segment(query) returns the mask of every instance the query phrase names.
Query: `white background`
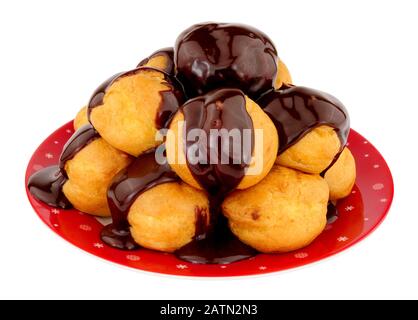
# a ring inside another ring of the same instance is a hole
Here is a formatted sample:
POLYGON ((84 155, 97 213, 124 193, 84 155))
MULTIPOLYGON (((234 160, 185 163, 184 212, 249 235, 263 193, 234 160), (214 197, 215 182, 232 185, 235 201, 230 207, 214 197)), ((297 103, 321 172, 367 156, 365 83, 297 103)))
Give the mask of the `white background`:
POLYGON ((0 1, 0 94, 1 116, 0 195, 1 199, 0 240, 0 298, 122 298, 153 299, 176 298, 259 299, 300 298, 418 298, 418 227, 417 192, 418 62, 418 8, 415 1, 229 1, 93 1, 37 1, 0 1), (369 139, 383 154, 392 170, 395 183, 395 199, 388 218, 373 235, 348 251, 324 262, 298 270, 265 276, 231 280, 184 279, 132 271, 116 266, 84 253, 57 237, 42 224, 31 208, 25 194, 24 177, 27 161, 40 142, 59 126, 71 119, 101 81, 114 73, 132 68, 143 58, 158 48, 172 45, 178 33, 191 24, 208 20, 247 23, 264 31, 274 40, 281 56, 291 70, 295 83, 322 89, 336 95, 349 109, 353 127, 369 139))

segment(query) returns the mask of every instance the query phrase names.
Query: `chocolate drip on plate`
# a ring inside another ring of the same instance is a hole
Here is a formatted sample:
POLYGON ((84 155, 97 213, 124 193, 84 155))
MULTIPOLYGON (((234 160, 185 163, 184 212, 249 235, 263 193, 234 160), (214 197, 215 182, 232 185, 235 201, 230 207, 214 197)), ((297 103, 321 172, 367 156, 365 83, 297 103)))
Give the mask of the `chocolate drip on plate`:
POLYGON ((330 201, 328 204, 327 209, 327 223, 330 224, 334 222, 338 219, 339 213, 337 208, 335 204, 330 201))
POLYGON ((63 186, 67 180, 65 176, 62 173, 61 168, 58 165, 45 168, 33 174, 29 179, 28 184, 28 188, 31 194, 37 199, 51 206, 60 208, 64 209, 71 208, 72 206, 68 199, 65 196, 62 191, 63 186))
MULTIPOLYGON (((92 95, 88 104, 88 110, 87 112, 90 123, 92 110, 104 104, 104 98, 106 93, 115 82, 121 80, 122 78, 132 76, 142 71, 155 71, 161 73, 163 76, 163 84, 169 88, 161 91, 160 90, 161 100, 155 121, 155 125, 157 129, 166 128, 172 117, 178 109, 185 99, 182 85, 173 77, 167 73, 155 68, 141 66, 133 70, 126 72, 116 74, 107 80, 96 89, 92 95)), ((142 88, 138 88, 138 90, 143 90, 142 88)))
POLYGON ((176 256, 183 260, 197 264, 228 264, 253 257, 257 254, 256 250, 244 244, 230 231, 227 220, 222 214, 220 214, 214 231, 205 238, 197 238, 176 252, 176 256))
POLYGON ((322 125, 327 125, 335 129, 341 143, 341 152, 346 144, 350 128, 349 117, 346 109, 342 103, 334 97, 326 93, 316 90, 304 87, 285 84, 278 90, 272 91, 262 96, 257 102, 269 116, 275 125, 279 135, 279 155, 297 142, 313 129, 322 125))
POLYGON ((178 176, 172 171, 168 164, 159 165, 155 158, 156 151, 153 149, 141 155, 130 165, 116 176, 109 188, 107 196, 113 222, 104 228, 101 235, 103 241, 109 245, 116 248, 128 250, 132 250, 138 247, 130 236, 128 217, 129 209, 138 197, 144 192, 160 184, 177 181, 179 180, 178 176))
POLYGON ((62 189, 67 180, 67 176, 65 170, 65 163, 73 158, 77 153, 94 140, 100 136, 98 134, 90 124, 88 124, 77 130, 64 147, 61 155, 59 164, 45 168, 35 173, 29 178, 28 185, 29 190, 34 197, 43 202, 51 206, 65 209, 73 207, 69 201, 65 196, 62 189))

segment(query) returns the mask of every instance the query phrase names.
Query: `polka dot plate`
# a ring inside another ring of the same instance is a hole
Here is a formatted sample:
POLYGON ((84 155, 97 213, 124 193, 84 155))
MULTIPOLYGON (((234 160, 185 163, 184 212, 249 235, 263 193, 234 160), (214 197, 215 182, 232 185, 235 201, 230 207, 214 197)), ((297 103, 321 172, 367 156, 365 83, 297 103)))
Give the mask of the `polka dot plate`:
MULTIPOLYGON (((260 254, 248 260, 226 265, 202 265, 187 263, 170 254, 157 252, 145 249, 140 249, 130 252, 116 250, 105 245, 100 239, 100 232, 103 225, 109 223, 108 219, 99 219, 76 210, 60 210, 44 204, 34 198, 27 192, 29 200, 41 220, 58 235, 72 244, 93 255, 132 268, 150 272, 182 276, 209 277, 223 277, 257 275, 280 271, 306 265, 329 257, 349 248, 363 239, 378 227, 387 214, 393 198, 393 180, 389 169, 384 159, 371 143, 352 129, 349 138, 349 147, 355 157, 357 165, 357 177, 356 184, 350 196, 338 202, 339 217, 327 226, 321 235, 308 247, 287 254, 260 254)), ((26 176, 26 183, 31 174, 43 168, 57 163, 63 146, 73 133, 72 121, 60 128, 48 137, 35 152, 28 165, 26 176)))

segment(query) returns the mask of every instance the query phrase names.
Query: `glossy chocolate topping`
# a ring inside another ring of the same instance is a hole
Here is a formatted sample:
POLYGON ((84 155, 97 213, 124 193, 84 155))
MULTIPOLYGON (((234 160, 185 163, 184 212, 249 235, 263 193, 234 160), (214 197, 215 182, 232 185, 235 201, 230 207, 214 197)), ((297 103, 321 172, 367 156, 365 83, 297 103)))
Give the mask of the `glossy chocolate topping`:
POLYGON ((64 209, 71 208, 72 206, 68 199, 65 196, 62 191, 63 186, 67 180, 60 169, 58 165, 45 168, 34 173, 29 179, 28 184, 28 188, 31 194, 37 199, 51 206, 60 208, 64 209))
POLYGON ((341 142, 340 152, 346 144, 350 128, 349 117, 347 111, 342 103, 334 97, 326 93, 316 90, 304 87, 284 84, 280 89, 269 92, 262 96, 257 102, 269 116, 276 126, 279 136, 279 155, 297 142, 309 132, 315 128, 322 125, 327 125, 334 128, 341 142))
POLYGON ((251 134, 250 146, 244 147, 242 138, 238 154, 233 150, 235 141, 229 140, 229 136, 215 137, 218 143, 218 147, 211 145, 212 139, 189 141, 184 138, 187 165, 197 182, 208 192, 209 200, 210 222, 208 226, 198 222, 204 220, 205 216, 197 220, 195 239, 190 243, 176 252, 177 256, 184 260, 194 263, 219 264, 226 264, 253 256, 255 251, 238 240, 229 229, 226 220, 221 213, 221 205, 226 195, 238 185, 244 176, 252 155, 253 143, 253 126, 252 121, 246 109, 245 95, 238 89, 219 89, 187 102, 181 109, 184 115, 186 127, 185 133, 187 137, 193 129, 202 129, 205 133, 206 137, 210 137, 210 129, 238 130, 241 138, 245 129, 250 130, 251 134), (206 158, 196 163, 190 159, 190 150, 206 151, 206 158), (217 150, 217 164, 212 164, 210 157, 210 150, 217 150), (222 152, 226 152, 229 156, 229 163, 221 163, 222 152), (223 148, 229 141, 229 148, 223 148))
POLYGON ((338 210, 335 204, 330 201, 328 204, 327 209, 327 223, 330 224, 334 223, 338 218, 339 214, 338 210))
MULTIPOLYGON (((160 70, 149 67, 139 67, 135 69, 127 72, 117 74, 108 79, 95 90, 88 104, 88 118, 91 119, 91 113, 93 109, 104 104, 103 100, 107 91, 115 82, 127 77, 132 76, 142 71, 155 71, 161 73, 163 76, 163 83, 168 89, 160 91, 161 100, 155 121, 156 128, 158 129, 165 128, 172 117, 185 100, 183 90, 181 85, 175 78, 160 70)), ((141 91, 141 88, 137 89, 141 91)))
POLYGON ((167 64, 162 70, 163 71, 172 76, 174 75, 174 48, 170 47, 166 48, 164 48, 157 51, 152 54, 148 57, 144 59, 139 63, 137 67, 145 66, 150 60, 156 57, 162 56, 166 58, 167 64))
POLYGON ((65 209, 73 207, 69 201, 65 196, 62 189, 67 180, 65 169, 65 163, 72 158, 82 149, 99 136, 92 126, 88 124, 77 130, 66 144, 60 157, 60 161, 58 165, 47 167, 35 173, 29 178, 28 185, 29 190, 33 196, 51 206, 65 209))
POLYGON ((228 87, 241 89, 246 94, 253 99, 257 99, 260 95, 273 88, 273 83, 277 73, 277 54, 274 44, 264 33, 252 27, 239 24, 208 23, 195 25, 186 30, 177 38, 174 58, 178 80, 182 82, 189 97, 195 97, 206 93, 214 89, 228 87))
POLYGON ((251 160, 253 145, 253 126, 252 121, 246 109, 246 102, 244 94, 239 89, 219 89, 189 101, 181 108, 186 126, 185 134, 188 138, 194 129, 203 130, 207 139, 184 139, 187 163, 189 169, 198 183, 211 194, 222 192, 226 193, 234 189, 244 177, 246 169, 251 160), (244 145, 245 130, 251 132, 251 137, 250 145, 244 145), (234 129, 239 135, 240 141, 234 141, 228 134, 234 129), (196 161, 189 156, 196 156, 196 149, 206 155, 196 161), (226 130, 226 135, 217 136, 217 130, 226 130), (222 158, 226 159, 228 163, 222 163, 222 158), (216 130, 213 135, 210 130, 216 130), (217 160, 215 164, 213 160, 217 160))
POLYGON ((109 245, 116 248, 130 250, 135 249, 137 246, 130 236, 128 217, 128 213, 130 208, 140 194, 160 184, 179 180, 178 176, 172 171, 168 164, 161 165, 156 162, 155 155, 156 150, 151 150, 139 156, 131 165, 119 173, 114 179, 108 190, 108 202, 112 217, 113 223, 105 227, 102 232, 102 240, 109 245))

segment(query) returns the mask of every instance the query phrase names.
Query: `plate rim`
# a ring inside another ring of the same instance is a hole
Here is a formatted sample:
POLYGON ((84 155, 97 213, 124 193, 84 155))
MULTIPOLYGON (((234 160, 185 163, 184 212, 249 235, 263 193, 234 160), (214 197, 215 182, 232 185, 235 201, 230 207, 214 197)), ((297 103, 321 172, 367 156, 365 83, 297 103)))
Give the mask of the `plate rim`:
MULTIPOLYGON (((45 220, 40 214, 31 199, 32 197, 27 186, 29 174, 31 170, 30 165, 32 161, 48 139, 52 136, 60 132, 66 127, 73 123, 73 119, 58 128, 48 135, 38 146, 32 154, 29 160, 25 173, 25 189, 28 200, 35 213, 45 226, 57 236, 69 244, 92 257, 99 258, 104 261, 129 270, 158 276, 174 277, 196 279, 232 279, 254 277, 269 276, 285 272, 298 270, 305 267, 312 266, 318 263, 323 262, 350 249, 373 234, 380 225, 386 220, 393 202, 395 194, 395 187, 392 173, 386 160, 381 153, 375 146, 356 130, 350 128, 350 134, 356 135, 361 139, 369 143, 377 154, 382 160, 387 169, 387 179, 390 183, 388 190, 388 196, 386 204, 377 222, 370 226, 367 232, 361 235, 342 248, 334 251, 330 251, 326 253, 321 257, 299 265, 287 267, 280 270, 265 270, 260 273, 249 273, 233 275, 229 274, 225 275, 220 274, 214 275, 184 274, 177 274, 169 271, 165 272, 153 271, 132 267, 93 253, 79 246, 69 238, 65 237, 49 224, 45 220)), ((95 216, 89 215, 93 218, 95 216)))

